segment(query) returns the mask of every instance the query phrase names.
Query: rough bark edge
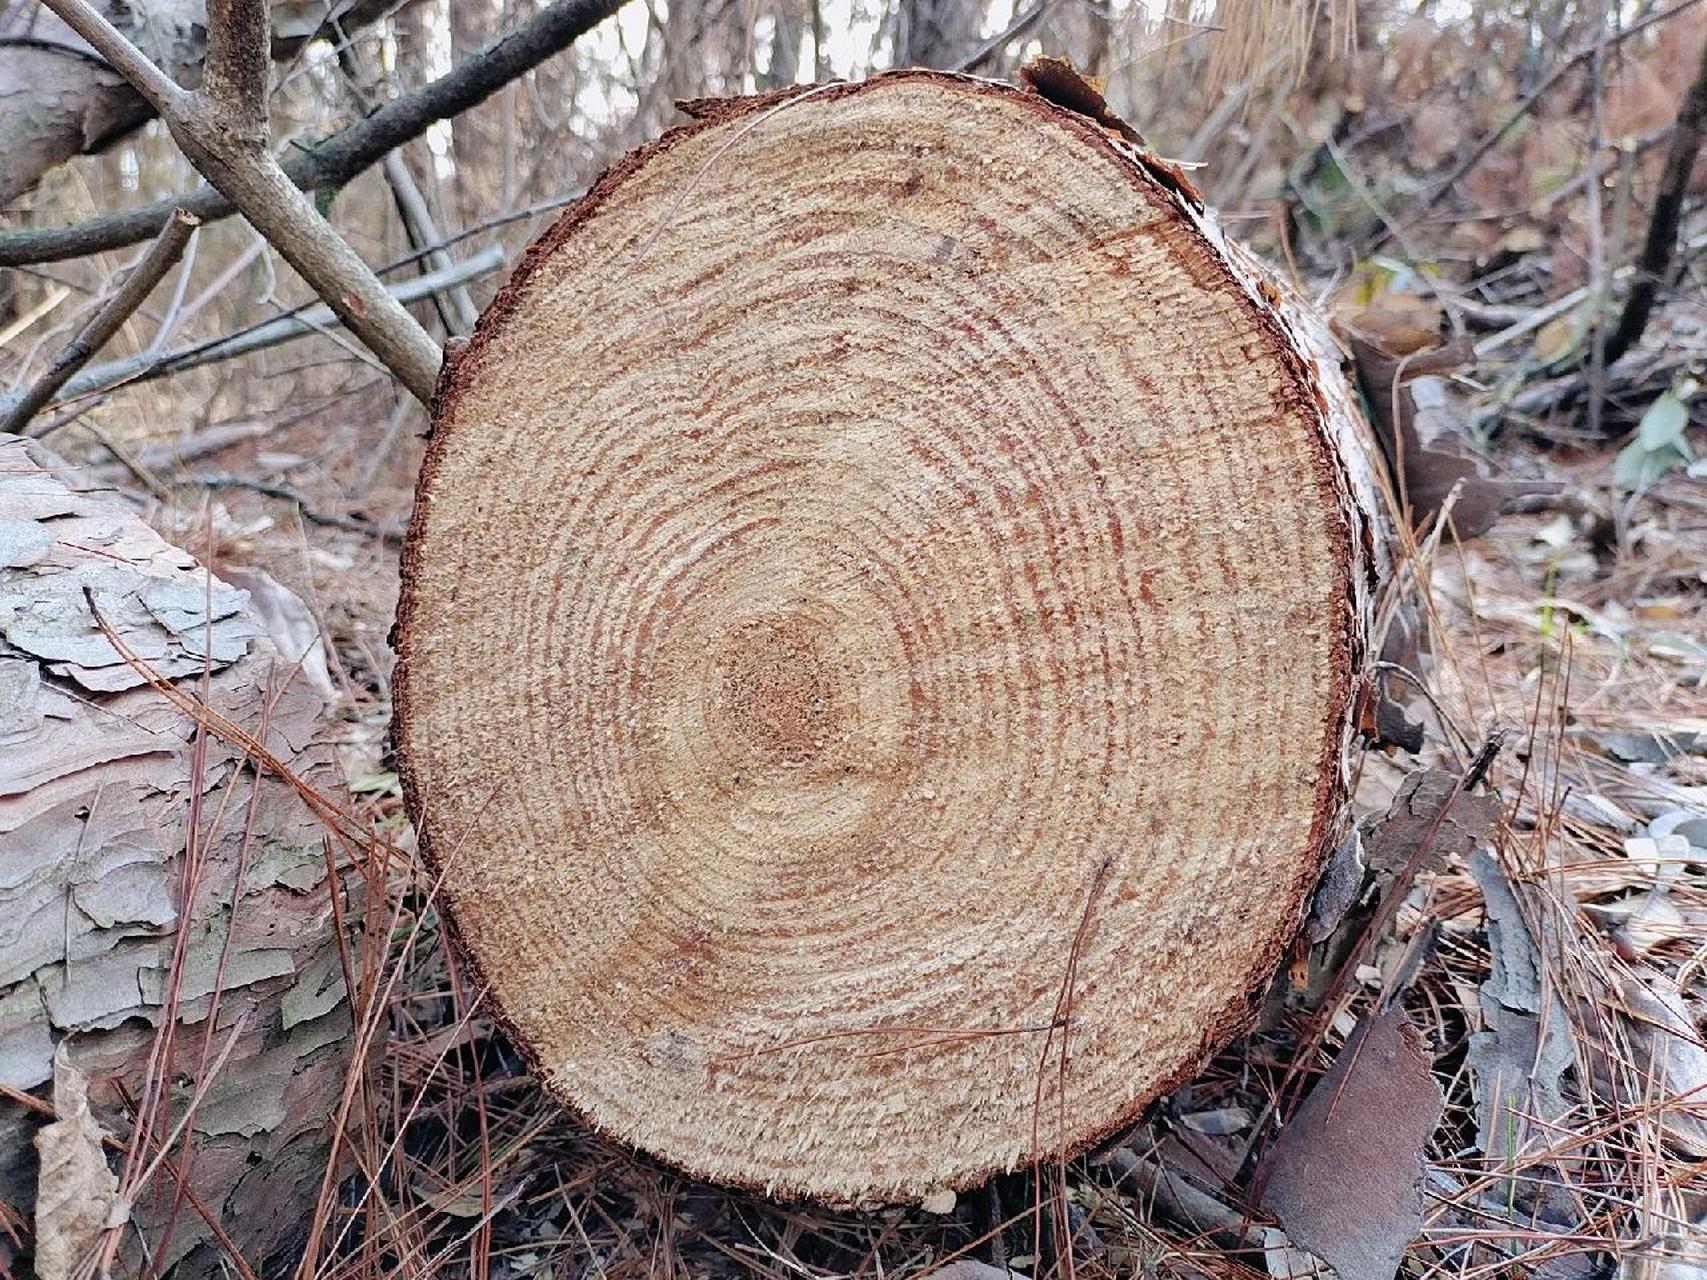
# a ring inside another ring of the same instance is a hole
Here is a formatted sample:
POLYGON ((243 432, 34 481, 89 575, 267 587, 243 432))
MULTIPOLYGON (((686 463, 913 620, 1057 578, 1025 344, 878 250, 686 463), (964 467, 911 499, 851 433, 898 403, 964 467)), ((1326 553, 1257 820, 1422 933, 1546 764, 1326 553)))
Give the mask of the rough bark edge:
MULTIPOLYGON (((551 1096, 586 1129, 645 1160, 702 1181, 711 1177, 688 1163, 639 1147, 599 1125, 565 1090, 511 1017, 455 921, 456 897, 442 877, 446 865, 424 820, 429 807, 404 750, 404 726, 411 716, 408 649, 420 547, 428 516, 427 494, 448 446, 450 414, 483 363, 489 345, 528 296, 532 277, 621 184, 658 156, 698 132, 805 97, 840 98, 898 83, 922 81, 1000 96, 1029 107, 1069 136, 1101 149, 1129 175, 1138 191, 1149 195, 1195 233, 1187 249, 1199 254, 1198 266, 1243 298, 1258 326, 1270 336, 1290 376, 1292 407, 1319 426, 1316 473, 1338 500, 1342 517, 1332 539, 1343 564, 1341 621, 1333 651, 1335 712, 1326 718, 1315 814, 1294 890, 1296 901, 1290 926, 1254 963, 1241 989, 1209 1024, 1186 1064, 1104 1126, 1059 1148, 1036 1152, 1037 1159, 1073 1158, 1132 1128, 1152 1104, 1197 1076, 1220 1049, 1254 1025, 1263 996, 1307 913, 1313 889, 1342 826, 1357 738, 1356 711, 1368 673, 1368 635, 1381 541, 1364 426, 1358 421, 1350 388, 1329 349, 1325 330, 1248 254, 1231 246, 1182 170, 1094 118, 1032 90, 959 73, 907 68, 856 82, 796 86, 744 97, 692 100, 678 105, 691 120, 624 154, 528 248, 462 348, 446 356, 429 408, 430 425, 400 565, 400 597, 389 640, 396 655, 390 737, 406 806, 427 872, 440 883, 442 932, 484 993, 486 1011, 551 1096)), ((910 1197, 888 1188, 858 1201, 827 1199, 802 1187, 723 1177, 719 1183, 776 1200, 860 1207, 906 1202, 910 1197)), ((962 1192, 1014 1169, 997 1165, 950 1179, 947 1188, 962 1192)))

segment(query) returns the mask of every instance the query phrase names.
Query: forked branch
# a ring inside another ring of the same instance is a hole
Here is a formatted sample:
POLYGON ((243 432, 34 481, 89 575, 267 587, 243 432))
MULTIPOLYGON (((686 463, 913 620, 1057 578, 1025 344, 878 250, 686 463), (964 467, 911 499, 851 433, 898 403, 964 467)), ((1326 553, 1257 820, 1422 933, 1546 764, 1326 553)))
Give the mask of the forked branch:
MULTIPOLYGON (((373 113, 313 145, 288 149, 279 164, 292 183, 307 190, 333 189, 347 183, 392 150, 423 134, 432 123, 463 113, 563 49, 620 8, 629 0, 556 0, 528 22, 490 44, 445 75, 380 106, 373 113)), ((209 222, 231 216, 238 208, 220 192, 207 188, 66 227, 24 228, 0 232, 0 267, 57 261, 142 243, 157 234, 175 207, 182 207, 209 222)))
POLYGON ((188 159, 253 224, 351 330, 421 402, 430 400, 441 359, 440 349, 291 180, 268 149, 265 109, 269 30, 265 0, 212 0, 209 6, 208 59, 204 90, 187 91, 171 82, 86 0, 43 1, 131 82, 155 108, 188 159))

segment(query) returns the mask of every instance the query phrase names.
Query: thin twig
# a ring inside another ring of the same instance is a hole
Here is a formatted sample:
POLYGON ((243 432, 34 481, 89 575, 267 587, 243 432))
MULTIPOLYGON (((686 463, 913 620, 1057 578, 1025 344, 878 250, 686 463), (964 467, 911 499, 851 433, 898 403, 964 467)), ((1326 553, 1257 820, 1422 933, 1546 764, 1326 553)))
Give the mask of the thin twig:
POLYGON ((0 418, 0 431, 20 434, 27 423, 112 338, 180 258, 200 220, 180 208, 168 221, 163 231, 109 299, 59 353, 41 377, 0 418))
MULTIPOLYGON (((424 197, 400 151, 393 151, 385 155, 382 166, 399 212, 414 248, 427 248, 423 271, 448 272, 454 268, 454 260, 445 249, 436 247, 442 239, 424 197)), ((472 331, 479 314, 465 286, 453 285, 443 290, 448 303, 447 327, 453 335, 466 335, 472 331)))
POLYGON ((1018 15, 1001 31, 984 42, 960 61, 953 69, 961 73, 968 73, 976 70, 992 58, 1014 40, 1024 35, 1044 17, 1052 6, 1054 0, 1040 0, 1018 15))
POLYGON ((299 490, 283 483, 271 483, 235 474, 205 474, 191 477, 187 483, 210 489, 229 488, 248 490, 264 496, 291 502, 308 523, 355 532, 377 539, 388 545, 401 545, 404 536, 400 529, 389 529, 359 517, 320 512, 299 490))
MULTIPOLYGON (((61 404, 126 385, 159 379, 328 330, 338 319, 324 304, 312 304, 203 342, 152 355, 145 353, 84 368, 62 387, 61 404)), ((411 303, 431 296, 438 291, 485 276, 503 266, 505 259, 501 247, 493 245, 445 271, 437 271, 389 286, 387 291, 401 303, 411 303)), ((12 401, 0 393, 0 413, 9 412, 12 401)), ((61 423, 56 422, 35 434, 46 434, 61 423)))

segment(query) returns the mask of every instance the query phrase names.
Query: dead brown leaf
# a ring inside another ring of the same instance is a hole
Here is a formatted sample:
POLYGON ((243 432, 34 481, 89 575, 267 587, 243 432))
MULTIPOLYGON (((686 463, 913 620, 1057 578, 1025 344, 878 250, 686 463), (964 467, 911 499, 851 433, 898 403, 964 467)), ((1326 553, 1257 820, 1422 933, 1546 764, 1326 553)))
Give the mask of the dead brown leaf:
POLYGON ((1455 527, 1461 537, 1474 537, 1487 530, 1497 518, 1509 493, 1485 477, 1475 461, 1464 455, 1456 438, 1446 436, 1430 441, 1418 430, 1416 397, 1408 383, 1423 376, 1447 372, 1469 362, 1471 354, 1466 343, 1457 342, 1427 350, 1403 341, 1400 351, 1391 350, 1354 329, 1348 334, 1360 385, 1368 411, 1415 527, 1423 527, 1439 510, 1455 487, 1463 486, 1452 512, 1455 527))
POLYGON ((103 1150, 103 1131, 88 1109, 87 1078, 67 1061, 63 1049, 54 1062, 53 1100, 56 1120, 41 1129, 35 1137, 40 1166, 35 1214, 36 1272, 40 1280, 71 1280, 98 1246, 102 1231, 108 1225, 118 1201, 118 1183, 103 1150))
POLYGON ((1444 311, 1437 298, 1382 289, 1365 298, 1368 286, 1355 279, 1331 300, 1334 326, 1395 360, 1440 348, 1444 311))

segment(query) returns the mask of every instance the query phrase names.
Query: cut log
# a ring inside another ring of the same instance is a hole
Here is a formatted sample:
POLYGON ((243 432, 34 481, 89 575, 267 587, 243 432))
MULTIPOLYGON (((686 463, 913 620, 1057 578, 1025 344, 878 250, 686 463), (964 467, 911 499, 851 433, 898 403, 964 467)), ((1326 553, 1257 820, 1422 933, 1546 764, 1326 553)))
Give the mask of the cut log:
MULTIPOLYGON (((329 893, 324 828, 286 780, 256 772, 232 745, 211 734, 199 742, 194 721, 150 684, 101 630, 95 611, 153 671, 202 696, 219 713, 257 735, 307 783, 335 795, 343 785, 323 731, 330 690, 322 658, 302 643, 303 606, 264 575, 249 575, 250 592, 208 575, 110 494, 76 482, 18 437, 0 436, 0 1082, 14 1092, 0 1099, 0 1274, 18 1273, 17 1244, 29 1250, 34 1209, 89 1195, 53 1167, 38 1168, 35 1147, 57 1062, 88 1075, 93 1118, 117 1144, 131 1141, 135 1104, 162 1080, 166 1099, 153 1127, 156 1144, 185 1119, 195 1081, 208 1082, 170 1159, 143 1188, 127 1218, 116 1273, 142 1275, 153 1261, 182 1279, 233 1274, 211 1218, 259 1273, 270 1259, 294 1263, 322 1180, 351 1052, 351 1016, 329 893)), ((50 1225, 40 1237, 58 1260, 83 1261, 89 1241, 62 1237, 50 1225)))
POLYGON ((1220 238, 1183 178, 1112 125, 1031 92, 944 74, 908 72, 759 99, 690 105, 695 121, 628 156, 536 244, 442 381, 403 570, 395 731, 413 815, 494 1009, 552 1090, 598 1128, 697 1175, 835 1202, 870 1203, 958 1186, 1117 1131, 1242 1029, 1295 932, 1337 822, 1365 655, 1373 551, 1369 459, 1340 370, 1295 325, 1277 288, 1220 238))

